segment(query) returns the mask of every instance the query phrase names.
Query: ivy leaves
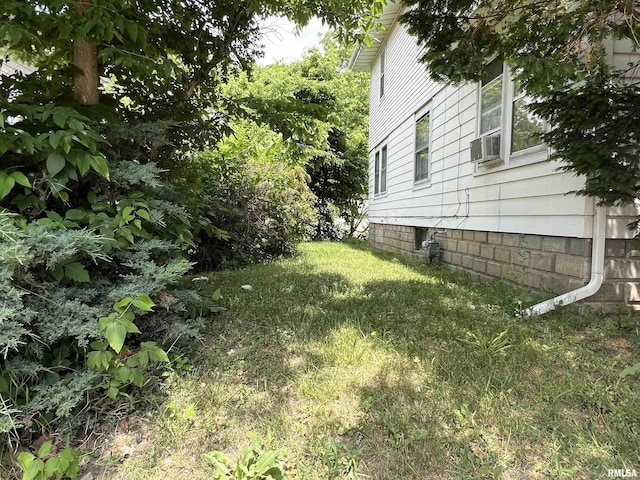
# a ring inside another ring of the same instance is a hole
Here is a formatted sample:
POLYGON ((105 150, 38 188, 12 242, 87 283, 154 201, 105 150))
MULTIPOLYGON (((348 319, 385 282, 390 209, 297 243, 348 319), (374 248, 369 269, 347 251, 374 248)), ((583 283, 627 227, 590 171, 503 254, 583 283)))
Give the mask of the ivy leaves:
POLYGON ((101 331, 105 334, 110 346, 117 354, 121 352, 127 333, 141 333, 133 322, 135 317, 134 313, 130 311, 130 307, 134 306, 144 311, 151 311, 153 306, 155 305, 148 295, 144 294, 140 294, 135 300, 128 296, 114 305, 114 312, 107 317, 100 318, 99 323, 101 331))
POLYGON ((106 374, 107 380, 104 386, 110 398, 116 398, 128 384, 132 384, 138 387, 142 387, 144 382, 144 372, 150 362, 161 363, 169 361, 167 353, 154 342, 143 342, 137 352, 131 353, 124 344, 128 333, 140 333, 134 322, 135 316, 132 307, 147 312, 151 311, 155 304, 147 294, 140 294, 135 298, 127 297, 114 304, 114 311, 106 317, 100 318, 99 322, 100 328, 107 340, 106 342, 98 341, 90 343, 92 350, 87 355, 87 366, 92 369, 106 374))
POLYGON ((6 171, 0 171, 0 199, 6 197, 11 191, 16 184, 21 185, 27 188, 31 188, 31 184, 27 177, 21 172, 15 171, 10 173, 6 171))

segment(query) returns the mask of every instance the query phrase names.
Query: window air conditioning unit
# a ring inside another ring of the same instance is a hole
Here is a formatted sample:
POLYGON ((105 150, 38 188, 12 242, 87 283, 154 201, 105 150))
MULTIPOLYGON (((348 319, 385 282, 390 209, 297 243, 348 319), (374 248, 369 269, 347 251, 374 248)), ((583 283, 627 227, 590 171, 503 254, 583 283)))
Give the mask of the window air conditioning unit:
POLYGON ((486 136, 478 138, 472 141, 470 145, 471 157, 471 162, 479 164, 498 159, 500 158, 500 150, 501 136, 499 135, 486 136))

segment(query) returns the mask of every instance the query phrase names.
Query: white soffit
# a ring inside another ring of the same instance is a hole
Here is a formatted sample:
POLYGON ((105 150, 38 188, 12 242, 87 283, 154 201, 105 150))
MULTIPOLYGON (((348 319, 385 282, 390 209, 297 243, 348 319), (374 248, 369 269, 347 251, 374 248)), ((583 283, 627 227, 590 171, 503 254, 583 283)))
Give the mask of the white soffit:
POLYGON ((354 51, 350 59, 348 67, 353 71, 369 72, 371 65, 376 58, 380 47, 384 41, 389 31, 399 14, 402 7, 398 2, 391 1, 384 7, 382 16, 377 19, 376 23, 382 25, 382 29, 371 33, 372 40, 372 45, 369 47, 363 44, 357 46, 354 51))

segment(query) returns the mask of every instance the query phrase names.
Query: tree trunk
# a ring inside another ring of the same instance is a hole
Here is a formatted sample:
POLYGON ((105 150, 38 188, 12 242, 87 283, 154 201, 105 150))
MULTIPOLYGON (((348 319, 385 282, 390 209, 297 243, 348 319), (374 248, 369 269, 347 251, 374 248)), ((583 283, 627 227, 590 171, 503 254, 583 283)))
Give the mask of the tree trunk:
MULTIPOLYGON (((74 76, 74 96, 76 101, 82 105, 97 105, 99 102, 99 81, 97 51, 97 46, 88 42, 82 38, 77 38, 74 42, 73 50, 74 58, 74 64, 80 71, 74 76)), ((91 0, 81 0, 78 5, 78 10, 81 15, 85 15, 91 8, 92 4, 91 0)))

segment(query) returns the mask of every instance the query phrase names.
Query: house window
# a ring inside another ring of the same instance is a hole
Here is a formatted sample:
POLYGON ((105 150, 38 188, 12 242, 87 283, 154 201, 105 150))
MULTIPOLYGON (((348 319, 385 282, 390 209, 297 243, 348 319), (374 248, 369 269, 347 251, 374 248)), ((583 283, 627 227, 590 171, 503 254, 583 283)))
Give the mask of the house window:
POLYGON ((539 134, 542 132, 544 127, 542 119, 531 113, 527 107, 534 100, 527 96, 516 79, 513 83, 512 118, 511 153, 515 153, 521 151, 534 147, 540 144, 539 134))
POLYGON ((384 95, 385 89, 385 74, 386 52, 386 47, 383 47, 381 51, 380 58, 380 76, 379 95, 381 99, 384 95))
POLYGON ((503 86, 503 64, 499 61, 495 60, 487 66, 486 72, 481 82, 480 115, 480 131, 481 135, 495 132, 501 128, 502 120, 503 86))
POLYGON ((375 152, 374 157, 374 193, 376 195, 385 193, 387 189, 387 146, 385 145, 375 152))
POLYGON ((417 120, 415 130, 415 181, 419 181, 429 177, 429 140, 430 118, 428 112, 417 120))
POLYGON ((479 121, 478 130, 480 136, 500 136, 500 157, 506 165, 512 157, 529 158, 536 161, 546 159, 546 152, 542 146, 539 134, 545 129, 543 120, 531 113, 527 106, 534 100, 526 94, 517 80, 510 80, 511 74, 507 65, 498 60, 494 60, 486 66, 485 73, 480 83, 479 102, 479 121))
POLYGON ((374 178, 374 193, 379 195, 380 191, 379 187, 380 183, 380 151, 375 152, 374 171, 375 171, 374 178))

